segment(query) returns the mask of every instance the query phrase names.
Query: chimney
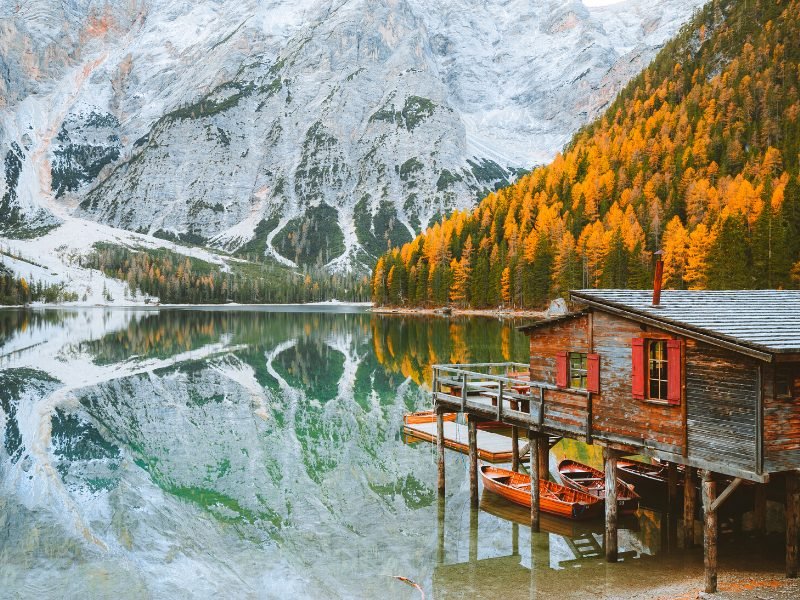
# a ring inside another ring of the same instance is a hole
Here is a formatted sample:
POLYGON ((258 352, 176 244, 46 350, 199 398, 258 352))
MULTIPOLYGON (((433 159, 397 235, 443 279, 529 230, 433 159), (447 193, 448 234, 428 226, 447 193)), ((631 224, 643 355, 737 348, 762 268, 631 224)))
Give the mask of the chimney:
POLYGON ((657 257, 657 261, 655 267, 653 290, 652 305, 653 308, 660 308, 660 302, 662 285, 663 271, 663 261, 662 259, 663 251, 659 250, 654 253, 657 257))

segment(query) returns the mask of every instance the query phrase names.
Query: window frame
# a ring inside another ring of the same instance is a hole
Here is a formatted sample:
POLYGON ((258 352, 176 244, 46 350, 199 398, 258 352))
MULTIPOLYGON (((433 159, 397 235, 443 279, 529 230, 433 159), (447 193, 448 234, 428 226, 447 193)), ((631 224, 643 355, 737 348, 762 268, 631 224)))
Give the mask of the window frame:
POLYGON ((570 351, 567 354, 567 389, 584 390, 588 390, 588 385, 589 368, 588 361, 588 352, 570 351), (581 362, 582 368, 574 369, 578 374, 579 381, 583 383, 582 387, 573 385, 573 357, 577 357, 577 360, 581 362))
POLYGON ((668 339, 660 338, 646 338, 645 341, 645 400, 652 403, 669 405, 669 362, 668 339), (663 392, 663 397, 652 395, 653 378, 651 377, 652 369, 651 362, 657 362, 661 365, 660 370, 661 378, 655 379, 658 383, 660 392, 663 392), (653 344, 661 344, 663 347, 663 359, 651 358, 651 348, 653 344))

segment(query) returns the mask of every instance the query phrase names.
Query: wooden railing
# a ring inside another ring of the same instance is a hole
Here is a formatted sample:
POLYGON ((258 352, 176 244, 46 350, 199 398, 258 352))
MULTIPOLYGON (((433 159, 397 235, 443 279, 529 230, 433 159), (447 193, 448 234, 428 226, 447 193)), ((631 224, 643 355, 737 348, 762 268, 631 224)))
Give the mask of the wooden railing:
POLYGON ((433 365, 433 396, 434 406, 456 411, 473 413, 478 416, 530 429, 541 430, 545 427, 545 409, 548 393, 571 394, 586 398, 586 423, 584 427, 562 424, 556 427, 564 432, 591 438, 591 393, 582 390, 562 389, 548 383, 529 380, 529 364, 514 362, 495 363, 449 364, 433 365))

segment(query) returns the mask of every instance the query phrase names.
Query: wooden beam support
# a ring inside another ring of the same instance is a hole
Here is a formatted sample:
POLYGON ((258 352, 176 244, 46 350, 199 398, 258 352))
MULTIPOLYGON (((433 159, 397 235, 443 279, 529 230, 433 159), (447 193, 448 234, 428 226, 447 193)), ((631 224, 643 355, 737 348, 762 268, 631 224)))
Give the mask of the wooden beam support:
POLYGON ((437 408, 436 412, 437 428, 437 436, 436 440, 437 448, 438 477, 437 482, 437 487, 439 495, 442 496, 445 494, 445 445, 444 426, 443 411, 437 408))
POLYGON ((794 471, 786 474, 786 504, 785 508, 786 520, 786 577, 795 579, 798 575, 798 537, 800 534, 800 483, 798 479, 800 475, 794 471))
POLYGON ((617 518, 618 514, 617 489, 617 452, 605 446, 603 450, 605 467, 605 485, 606 489, 605 512, 605 548, 606 560, 609 562, 616 562, 618 558, 618 541, 617 518))
POLYGON ((716 494, 716 484, 710 471, 706 470, 703 473, 702 483, 704 516, 704 565, 705 569, 704 588, 705 593, 716 593, 717 588, 717 513, 712 508, 716 494))
POLYGON ((550 449, 547 436, 540 435, 538 445, 539 476, 540 479, 549 480, 550 471, 549 458, 550 449))
POLYGON ((519 442, 518 429, 516 426, 512 426, 511 430, 512 450, 512 470, 515 472, 519 472, 520 453, 519 452, 519 442))
POLYGON ((754 492, 754 508, 753 527, 756 534, 762 536, 766 534, 766 516, 767 488, 766 484, 756 484, 754 492))
POLYGON ((694 471, 693 467, 686 467, 684 480, 683 499, 683 540, 684 548, 692 548, 694 545, 695 529, 696 493, 694 471))
POLYGON ((735 478, 717 498, 716 498, 711 506, 711 510, 716 512, 718 509, 724 502, 735 490, 742 482, 742 478, 735 478))
POLYGON ((668 546, 670 550, 674 550, 677 546, 678 528, 677 518, 678 510, 678 502, 677 498, 678 486, 678 475, 677 464, 673 462, 668 462, 667 467, 667 501, 668 511, 667 534, 668 546))
POLYGON ((478 470, 477 465, 478 459, 477 436, 477 423, 475 419, 470 419, 468 423, 468 439, 469 461, 470 495, 470 504, 472 508, 477 508, 479 504, 478 485, 478 470))
POLYGON ((529 429, 528 434, 530 452, 529 453, 529 464, 531 480, 531 513, 530 511, 531 533, 540 532, 540 498, 539 481, 540 477, 539 468, 539 455, 538 448, 540 440, 539 435, 533 431, 529 429))

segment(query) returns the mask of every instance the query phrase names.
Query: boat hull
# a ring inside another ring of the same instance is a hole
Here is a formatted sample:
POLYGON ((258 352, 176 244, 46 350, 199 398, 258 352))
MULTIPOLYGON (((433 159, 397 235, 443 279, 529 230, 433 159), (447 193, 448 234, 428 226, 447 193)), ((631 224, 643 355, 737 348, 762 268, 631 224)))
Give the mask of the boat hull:
MULTIPOLYGON (((436 421, 436 415, 435 411, 420 411, 414 413, 404 414, 404 424, 414 424, 431 423, 436 421)), ((443 418, 444 421, 456 421, 456 413, 444 413, 443 418)))
MULTIPOLYGON (((602 513, 602 504, 598 498, 553 482, 539 479, 540 510, 546 513, 574 520, 590 519, 598 516, 602 513)), ((480 469, 482 480, 485 488, 517 504, 530 508, 531 504, 530 491, 531 479, 529 475, 483 464, 480 469)))
MULTIPOLYGON (((605 474, 601 471, 590 466, 571 460, 562 460, 557 467, 563 483, 567 486, 582 492, 592 495, 605 502, 606 497, 605 474)), ((628 484, 618 477, 617 481, 618 509, 621 514, 632 514, 638 509, 640 497, 628 484)))

